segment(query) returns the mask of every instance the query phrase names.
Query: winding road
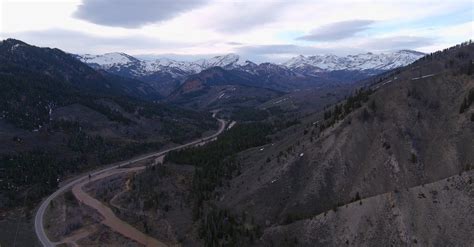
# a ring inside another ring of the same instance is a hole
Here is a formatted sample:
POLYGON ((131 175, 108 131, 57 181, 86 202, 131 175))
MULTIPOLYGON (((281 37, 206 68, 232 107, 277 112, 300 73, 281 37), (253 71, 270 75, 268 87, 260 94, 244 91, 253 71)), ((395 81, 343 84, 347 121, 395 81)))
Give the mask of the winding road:
POLYGON ((138 167, 126 169, 121 169, 120 167, 153 157, 157 157, 162 156, 171 151, 181 149, 192 146, 206 143, 213 140, 225 130, 226 122, 225 120, 216 118, 217 112, 214 112, 213 117, 217 119, 220 125, 217 132, 210 136, 203 138, 178 146, 161 151, 141 156, 117 163, 91 173, 90 173, 86 173, 70 181, 63 185, 56 191, 45 199, 43 201, 37 211, 35 217, 35 232, 42 245, 46 247, 54 246, 57 244, 49 239, 45 231, 43 222, 45 213, 51 201, 64 192, 72 188, 74 195, 79 198, 84 198, 83 202, 95 209, 106 218, 102 223, 108 226, 113 230, 140 243, 145 243, 146 246, 165 246, 163 243, 140 232, 128 224, 122 221, 115 216, 111 210, 95 199, 91 197, 81 190, 82 186, 91 181, 106 177, 115 174, 126 171, 132 171, 129 169, 139 170, 145 167, 138 167), (93 178, 89 179, 89 174, 93 178))

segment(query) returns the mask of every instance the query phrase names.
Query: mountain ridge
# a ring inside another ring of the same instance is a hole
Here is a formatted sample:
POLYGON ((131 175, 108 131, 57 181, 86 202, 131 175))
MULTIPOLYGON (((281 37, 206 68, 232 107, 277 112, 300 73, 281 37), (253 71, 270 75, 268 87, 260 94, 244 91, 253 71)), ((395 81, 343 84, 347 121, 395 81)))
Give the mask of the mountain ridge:
POLYGON ((417 51, 409 50, 399 50, 399 51, 387 53, 374 53, 370 52, 344 56, 339 56, 331 54, 306 56, 300 55, 292 58, 282 63, 276 63, 268 62, 256 63, 249 60, 245 60, 235 53, 231 53, 217 56, 207 59, 200 59, 193 61, 182 61, 166 58, 161 58, 150 60, 140 59, 121 52, 106 53, 101 55, 95 55, 87 54, 74 56, 83 62, 104 69, 109 69, 113 67, 129 67, 135 64, 139 69, 135 70, 135 74, 147 75, 159 71, 165 71, 169 72, 171 68, 175 69, 179 69, 184 72, 194 74, 210 68, 218 66, 226 69, 249 68, 253 68, 259 65, 267 63, 285 67, 290 70, 300 68, 306 66, 312 66, 316 72, 340 70, 388 70, 410 64, 426 54, 417 51), (368 63, 376 59, 376 63, 368 63))
POLYGON ((43 48, 31 45, 19 40, 13 39, 6 39, 0 43, 0 57, 1 69, 7 71, 14 69, 24 71, 21 73, 34 73, 39 75, 48 77, 52 80, 57 81, 71 87, 96 93, 100 93, 122 95, 152 99, 156 99, 158 96, 154 90, 144 82, 130 78, 118 78, 114 75, 103 70, 95 70, 89 66, 73 58, 66 53, 56 48, 43 48))
POLYGON ((219 67, 255 80, 255 85, 264 85, 268 88, 287 92, 297 90, 320 87, 324 85, 334 85, 351 83, 394 68, 408 65, 421 57, 421 53, 414 51, 403 50, 395 53, 377 54, 369 53, 339 57, 335 55, 299 56, 293 58, 282 64, 266 62, 258 63, 242 59, 239 55, 232 53, 205 59, 200 59, 193 61, 181 61, 165 58, 151 60, 139 59, 124 53, 107 53, 103 55, 72 55, 76 58, 97 70, 104 70, 110 73, 125 77, 136 79, 147 83, 163 96, 168 97, 186 82, 189 77, 206 71, 215 67, 219 67))
POLYGON ((282 65, 291 68, 298 68, 302 66, 314 66, 324 70, 334 71, 335 70, 388 70, 407 65, 424 56, 424 54, 416 51, 408 50, 399 50, 399 51, 388 53, 362 53, 354 55, 340 56, 331 54, 323 55, 306 56, 300 55, 289 60, 282 65))

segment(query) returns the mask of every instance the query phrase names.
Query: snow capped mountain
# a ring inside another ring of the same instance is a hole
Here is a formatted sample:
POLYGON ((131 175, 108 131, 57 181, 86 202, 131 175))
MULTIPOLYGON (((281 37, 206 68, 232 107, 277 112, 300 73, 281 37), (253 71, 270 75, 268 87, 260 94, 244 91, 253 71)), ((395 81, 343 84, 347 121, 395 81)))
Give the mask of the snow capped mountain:
POLYGON ((220 56, 216 56, 212 58, 208 59, 201 59, 195 62, 195 63, 200 65, 202 69, 206 69, 212 67, 217 67, 215 66, 226 68, 235 68, 240 66, 244 66, 249 61, 245 61, 241 60, 239 56, 236 54, 231 53, 226 55, 220 56))
POLYGON ((165 58, 161 58, 153 60, 141 60, 123 53, 108 53, 101 55, 74 55, 79 59, 84 62, 97 69, 102 69, 120 75, 139 79, 145 77, 149 80, 156 78, 160 79, 167 78, 171 80, 180 80, 192 74, 195 74, 212 67, 221 67, 227 70, 233 69, 243 71, 252 74, 270 74, 276 71, 280 74, 284 74, 293 73, 299 76, 316 76, 320 73, 343 70, 344 71, 358 71, 363 72, 368 75, 372 75, 376 71, 381 71, 388 70, 407 65, 422 57, 425 54, 414 51, 406 50, 402 50, 396 52, 375 54, 370 52, 361 54, 344 56, 331 55, 299 56, 293 58, 282 64, 267 63, 257 64, 250 61, 241 59, 237 54, 230 54, 192 61, 181 61, 165 58))
POLYGON ((107 53, 102 55, 92 55, 88 54, 75 56, 80 60, 96 68, 107 70, 119 71, 125 69, 129 69, 131 74, 137 76, 147 76, 159 72, 168 73, 174 76, 181 76, 187 74, 194 74, 206 69, 217 66, 227 69, 233 69, 245 66, 252 65, 253 63, 249 61, 242 61, 239 56, 235 54, 229 54, 221 56, 216 56, 209 59, 202 59, 192 62, 182 61, 178 61, 166 58, 162 58, 154 60, 140 60, 138 59, 123 53, 107 53))
POLYGON ((419 52, 407 50, 402 50, 396 52, 375 54, 370 52, 361 54, 344 56, 328 55, 324 55, 306 56, 300 55, 289 60, 282 64, 291 69, 301 69, 310 66, 318 68, 322 70, 330 71, 339 70, 388 70, 407 65, 424 56, 424 54, 419 52))
POLYGON ((124 53, 120 53, 116 52, 117 53, 108 53, 101 55, 94 55, 88 54, 82 55, 78 55, 79 59, 83 62, 89 64, 94 64, 99 66, 103 68, 103 69, 107 69, 113 66, 118 66, 127 64, 132 63, 139 62, 139 60, 135 58, 124 53))
POLYGON ((150 61, 140 61, 137 67, 138 67, 137 71, 136 71, 138 75, 149 75, 158 72, 170 73, 173 77, 188 74, 197 73, 202 70, 198 65, 193 63, 182 61, 177 61, 170 59, 164 58, 162 59, 158 59, 150 61))
POLYGON ((376 54, 371 53, 343 56, 332 55, 298 56, 293 58, 282 64, 271 63, 267 62, 258 64, 242 59, 236 54, 230 54, 192 61, 181 61, 165 58, 150 60, 139 59, 123 53, 108 53, 101 55, 72 55, 96 69, 103 70, 116 75, 139 80, 147 83, 163 96, 170 95, 191 76, 202 73, 206 80, 221 80, 220 83, 235 82, 234 78, 239 78, 245 81, 249 79, 259 83, 258 85, 277 90, 290 91, 295 89, 308 88, 327 83, 350 83, 367 78, 383 71, 410 64, 425 54, 408 50, 402 50, 397 52, 376 54), (227 75, 220 78, 214 76, 223 71, 228 71, 227 75), (215 70, 207 71, 214 67, 219 67, 215 70), (208 79, 205 75, 212 75, 208 79))

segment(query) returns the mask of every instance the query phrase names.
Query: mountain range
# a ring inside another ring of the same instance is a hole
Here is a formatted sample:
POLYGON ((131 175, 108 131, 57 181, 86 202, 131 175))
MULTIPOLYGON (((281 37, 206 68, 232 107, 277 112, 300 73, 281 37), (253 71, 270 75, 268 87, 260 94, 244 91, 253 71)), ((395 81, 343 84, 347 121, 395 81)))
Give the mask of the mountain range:
POLYGON ((344 56, 328 55, 304 56, 302 55, 292 58, 282 64, 288 68, 293 69, 311 66, 327 71, 342 70, 388 70, 408 65, 426 54, 410 50, 401 50, 396 52, 375 54, 370 52, 361 54, 344 56))
POLYGON ((191 75, 216 67, 220 67, 228 71, 237 71, 241 74, 246 73, 246 77, 251 78, 255 82, 265 81, 265 86, 275 90, 290 91, 320 86, 324 83, 347 83, 366 78, 375 74, 409 64, 424 56, 424 53, 408 50, 403 50, 390 53, 368 53, 344 56, 328 55, 305 56, 300 55, 280 64, 266 62, 258 64, 251 61, 242 59, 237 54, 230 54, 192 61, 180 61, 164 58, 153 60, 144 60, 122 53, 108 53, 101 55, 72 55, 95 69, 104 70, 114 74, 147 82, 164 96, 168 96, 173 92, 191 75))
MULTIPOLYGON (((221 67, 227 69, 241 69, 247 71, 251 71, 259 65, 249 60, 242 60, 239 55, 233 53, 220 56, 216 56, 209 59, 201 59, 194 61, 181 61, 165 58, 161 58, 153 60, 142 60, 124 53, 107 53, 102 55, 76 55, 80 60, 96 68, 108 70, 114 68, 118 70, 129 68, 132 70, 132 74, 141 76, 158 72, 159 71, 166 71, 177 76, 181 74, 174 72, 177 70, 187 73, 193 74, 212 67, 221 67)), ((330 54, 326 55, 305 56, 301 55, 292 58, 280 64, 273 64, 292 70, 310 66, 316 71, 355 70, 388 70, 407 65, 415 61, 426 54, 410 50, 401 50, 395 52, 378 54, 369 52, 355 55, 339 56, 330 54)))

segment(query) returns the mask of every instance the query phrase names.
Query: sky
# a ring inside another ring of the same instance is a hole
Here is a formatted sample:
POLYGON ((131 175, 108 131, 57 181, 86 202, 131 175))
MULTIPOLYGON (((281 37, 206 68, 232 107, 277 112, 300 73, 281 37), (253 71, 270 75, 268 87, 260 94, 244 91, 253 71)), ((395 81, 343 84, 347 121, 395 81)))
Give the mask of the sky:
POLYGON ((0 39, 15 38, 37 46, 56 47, 68 52, 80 54, 101 54, 109 52, 121 52, 145 58, 164 57, 187 60, 232 53, 257 62, 270 61, 274 62, 283 61, 297 55, 333 54, 342 55, 370 52, 386 52, 403 49, 431 52, 474 38, 474 2, 470 0, 436 0, 432 1, 400 0, 257 0, 4 0, 0 0, 0 39))

